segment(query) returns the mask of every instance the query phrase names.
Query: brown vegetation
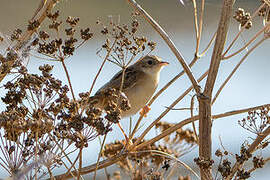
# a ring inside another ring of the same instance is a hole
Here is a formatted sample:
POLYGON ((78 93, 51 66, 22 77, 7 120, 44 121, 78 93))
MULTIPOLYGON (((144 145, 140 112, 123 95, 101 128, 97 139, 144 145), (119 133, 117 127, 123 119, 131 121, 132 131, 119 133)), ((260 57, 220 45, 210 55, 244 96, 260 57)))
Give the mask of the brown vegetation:
MULTIPOLYGON (((96 75, 92 75, 93 81, 88 92, 74 92, 70 78, 70 73, 66 64, 66 60, 72 57, 77 49, 95 36, 89 27, 80 29, 78 25, 80 18, 67 16, 65 23, 58 20, 61 12, 52 10, 59 0, 41 0, 40 5, 24 31, 16 28, 10 37, 11 44, 0 57, 0 80, 6 93, 1 99, 6 108, 0 114, 1 167, 8 172, 13 179, 38 179, 42 178, 57 179, 64 179, 69 178, 80 179, 81 175, 93 173, 95 179, 97 169, 105 169, 108 179, 121 179, 120 171, 115 172, 111 177, 105 167, 115 164, 133 179, 159 179, 172 177, 177 166, 181 165, 190 171, 190 175, 206 180, 218 178, 212 171, 214 163, 218 165, 218 172, 223 179, 246 179, 250 177, 252 172, 259 168, 263 168, 269 160, 254 154, 255 151, 264 150, 269 143, 268 136, 270 132, 269 104, 231 111, 216 115, 212 114, 212 107, 224 87, 248 56, 270 36, 270 0, 262 0, 259 7, 251 14, 240 8, 233 13, 234 0, 224 0, 217 29, 204 51, 200 53, 205 4, 205 0, 200 1, 200 8, 197 7, 197 1, 193 0, 196 39, 195 58, 188 64, 166 32, 162 28, 135 0, 126 1, 135 9, 130 18, 132 22, 125 24, 119 24, 110 19, 109 23, 97 21, 96 25, 100 27, 100 32, 105 40, 97 53, 104 60, 96 75), (150 107, 160 94, 166 93, 166 89, 185 73, 193 85, 176 98, 174 102, 169 106, 148 126, 137 136, 135 135, 144 117, 142 114, 128 137, 132 140, 130 144, 122 140, 105 144, 105 140, 108 132, 112 131, 112 125, 121 122, 120 111, 127 111, 130 107, 128 100, 119 98, 119 92, 114 89, 109 89, 102 95, 107 97, 105 112, 94 106, 96 102, 92 95, 93 88, 106 62, 119 66, 124 70, 143 52, 149 54, 155 49, 156 43, 143 36, 137 35, 141 17, 146 20, 168 45, 182 66, 184 70, 180 72, 155 94, 149 102, 150 107), (240 148, 240 154, 231 155, 228 150, 218 150, 214 153, 220 160, 219 165, 213 160, 211 132, 213 119, 231 116, 247 112, 247 117, 239 121, 239 125, 256 136, 252 142, 245 141, 240 148), (192 90, 196 93, 191 99, 190 116, 179 123, 169 123, 161 121, 166 114, 192 90), (34 54, 48 62, 55 61, 64 69, 68 84, 66 85, 51 73, 54 67, 49 63, 39 66, 39 74, 30 74, 23 63, 34 54), (250 47, 215 94, 213 90, 219 70, 220 63, 242 52, 246 47, 250 47), (88 147, 88 143, 98 137, 103 137, 98 159, 96 163, 89 166, 83 167, 82 160, 84 158, 83 149, 88 147), (229 52, 242 33, 252 28, 252 22, 255 16, 260 16, 264 24, 242 47, 230 54, 229 52), (195 77, 191 68, 208 50, 214 43, 209 67, 199 78, 195 77), (177 158, 186 153, 194 146, 199 146, 199 154, 194 160, 200 169, 200 176, 182 161, 177 158), (239 24, 239 31, 231 42, 226 39, 230 24, 234 18, 239 24), (158 135, 150 139, 145 139, 146 134, 153 128, 157 129, 158 135), (60 175, 56 175, 53 171, 61 166, 67 169, 60 175), (198 115, 194 114, 194 103, 197 99, 198 105, 198 115), (184 129, 183 126, 191 122, 194 129, 184 129), (243 165, 248 161, 253 163, 253 167, 249 169, 243 165), (45 18, 50 22, 47 28, 42 26, 45 18), (202 87, 199 83, 205 78, 207 83, 202 87), (13 77, 11 81, 3 82, 5 77, 13 77), (198 119, 199 129, 194 125, 198 119), (43 29, 49 28, 48 33, 43 29), (228 156, 233 157, 233 162, 228 156)), ((177 173, 178 180, 192 179, 188 176, 184 177, 177 173)), ((0 37, 0 41, 4 41, 5 37, 0 37)))

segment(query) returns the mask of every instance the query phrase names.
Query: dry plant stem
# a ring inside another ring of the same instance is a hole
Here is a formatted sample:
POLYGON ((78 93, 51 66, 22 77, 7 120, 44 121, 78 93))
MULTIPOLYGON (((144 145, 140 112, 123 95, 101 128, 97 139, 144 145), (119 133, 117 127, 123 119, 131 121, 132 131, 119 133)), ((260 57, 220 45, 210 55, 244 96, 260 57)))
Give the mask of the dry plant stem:
MULTIPOLYGON (((36 146, 35 149, 35 160, 37 163, 38 159, 37 160, 38 156, 37 157, 38 150, 38 132, 36 132, 35 135, 36 146)), ((35 180, 37 180, 37 172, 38 168, 35 168, 35 180)))
MULTIPOLYGON (((191 99, 190 110, 190 114, 192 119, 194 115, 193 113, 194 105, 194 101, 195 95, 193 95, 191 99)), ((199 139, 196 128, 195 123, 193 120, 192 125, 193 129, 196 139, 196 143, 199 143, 199 139)))
MULTIPOLYGON (((37 13, 35 13, 33 20, 37 20, 40 25, 44 20, 46 18, 47 12, 50 12, 51 10, 57 2, 57 0, 47 0, 47 1, 43 6, 42 8, 38 8, 37 11, 39 10, 39 12, 37 13)), ((23 33, 22 36, 12 48, 13 50, 17 51, 21 49, 28 40, 32 37, 33 33, 35 33, 35 30, 29 30, 25 32, 24 31, 24 35, 23 33)), ((7 74, 11 69, 12 65, 14 64, 15 60, 11 61, 9 61, 7 65, 8 71, 3 70, 7 67, 1 66, 0 67, 0 72, 4 72, 2 73, 0 73, 0 82, 2 81, 7 74)))
MULTIPOLYGON (((219 23, 217 31, 217 34, 213 51, 213 53, 211 58, 211 62, 207 79, 205 87, 203 94, 198 96, 199 106, 199 134, 200 132, 199 141, 199 154, 200 158, 204 161, 211 161, 212 145, 211 134, 212 122, 211 103, 212 93, 216 79, 223 51, 226 38, 230 20, 232 13, 232 8, 235 0, 224 0, 219 23)), ((201 180, 207 180, 212 179, 212 170, 211 166, 207 167, 200 166, 201 180)))
MULTIPOLYGON (((185 125, 198 120, 199 118, 199 116, 193 116, 192 118, 188 118, 176 124, 172 127, 164 131, 159 135, 150 140, 144 142, 140 144, 135 148, 140 149, 144 147, 154 143, 158 141, 163 138, 172 133, 178 129, 184 126, 185 125)), ((244 113, 251 111, 253 111, 261 108, 266 106, 270 106, 270 104, 266 104, 264 105, 256 106, 254 107, 237 110, 227 112, 215 115, 212 116, 212 119, 217 119, 231 116, 244 113)))
POLYGON ((201 38, 202 31, 203 19, 204 14, 205 0, 202 0, 201 5, 200 13, 199 28, 199 41, 197 47, 198 45, 198 48, 196 52, 198 53, 199 49, 200 42, 201 38))
POLYGON ((106 133, 103 139, 100 150, 97 161, 96 166, 94 173, 94 175, 93 179, 96 180, 96 173, 98 169, 100 158, 101 157, 103 148, 106 140, 107 134, 108 133, 106 133))
POLYGON ((50 178, 51 180, 55 180, 55 178, 54 178, 51 170, 49 166, 46 166, 47 169, 50 176, 50 178))
POLYGON ((40 1, 39 5, 32 18, 33 20, 34 18, 37 14, 42 8, 43 6, 44 8, 45 3, 46 5, 47 0, 40 0, 40 1))
MULTIPOLYGON (((98 168, 99 169, 100 169, 110 166, 114 164, 123 158, 128 154, 126 153, 122 153, 118 154, 113 157, 100 162, 98 168)), ((96 163, 89 166, 87 166, 81 169, 81 175, 87 174, 92 172, 96 170, 96 164, 96 163)), ((55 177, 56 180, 60 180, 70 178, 72 177, 71 174, 77 175, 77 171, 72 171, 70 172, 56 176, 55 177)))
MULTIPOLYGON (((125 78, 125 74, 126 68, 125 64, 123 63, 122 69, 123 73, 122 74, 120 87, 119 92, 119 96, 120 98, 121 94, 122 91, 125 78)), ((125 143, 129 144, 129 139, 125 132, 124 133, 124 129, 123 129, 121 124, 119 121, 117 124, 120 130, 123 134, 127 142, 125 143)), ((118 99, 118 103, 116 104, 119 104, 119 100, 121 99, 118 99)))
POLYGON ((196 0, 192 0, 194 8, 194 21, 196 36, 196 50, 195 54, 198 55, 199 51, 200 41, 201 40, 202 28, 203 21, 204 7, 205 2, 206 1, 202 0, 201 6, 200 13, 199 28, 198 25, 198 20, 197 5, 196 0))
POLYGON ((201 178, 197 175, 195 171, 186 164, 177 158, 172 155, 168 153, 162 152, 164 151, 154 150, 146 150, 142 151, 132 152, 132 154, 134 154, 147 153, 145 152, 149 153, 149 152, 154 154, 157 155, 168 158, 175 161, 179 164, 181 165, 189 171, 199 179, 201 178))
POLYGON ((76 102, 75 94, 73 90, 72 85, 68 71, 64 61, 64 58, 60 58, 60 60, 64 69, 68 82, 71 92, 72 96, 74 102, 76 102))
POLYGON ((140 12, 143 16, 152 26, 160 35, 166 43, 170 48, 175 55, 182 66, 184 70, 191 82, 197 94, 200 94, 200 87, 198 83, 192 73, 191 70, 183 58, 181 54, 178 50, 175 45, 169 37, 168 35, 161 27, 146 11, 134 0, 128 0, 128 1, 135 9, 136 10, 140 12))
MULTIPOLYGON (((61 146, 58 141, 54 141, 54 142, 58 147, 64 155, 64 156, 71 165, 68 169, 67 167, 69 173, 69 170, 70 172, 73 167, 76 172, 77 170, 75 166, 76 161, 77 163, 78 156, 74 162, 72 162, 68 156, 68 154, 66 154, 66 152, 61 146)), ((49 135, 52 139, 52 135, 50 134, 49 135)))
MULTIPOLYGON (((247 151, 250 153, 253 153, 256 149, 259 144, 270 134, 270 126, 260 134, 259 133, 257 137, 254 141, 249 147, 247 151)), ((236 162, 233 167, 230 174, 226 179, 227 180, 231 180, 234 176, 238 169, 239 169, 243 166, 244 162, 243 163, 237 162, 236 162)))
MULTIPOLYGON (((185 71, 182 71, 173 78, 162 88, 152 97, 148 104, 148 106, 151 106, 152 104, 158 97, 160 95, 171 85, 178 79, 183 75, 184 75, 185 71)), ((131 140, 133 138, 142 120, 144 116, 142 114, 137 121, 135 126, 130 136, 129 136, 131 140)), ((195 55, 193 59, 190 63, 189 66, 192 67, 197 61, 199 59, 198 56, 195 55)))
POLYGON ((228 59, 236 55, 245 49, 253 42, 258 38, 258 36, 265 32, 266 29, 267 31, 268 27, 269 29, 270 23, 267 23, 264 28, 263 28, 259 31, 251 38, 249 42, 248 42, 242 47, 238 50, 230 55, 227 56, 222 58, 223 60, 228 59))
POLYGON ((71 178, 72 176, 75 180, 76 177, 75 176, 77 172, 76 167, 75 169, 75 165, 79 157, 79 153, 78 155, 74 161, 71 165, 71 167, 67 167, 67 165, 65 165, 64 161, 63 164, 68 171, 66 173, 70 175, 71 178), (71 172, 71 169, 74 168, 75 170, 71 172))
POLYGON ((205 54, 210 47, 214 41, 216 37, 216 33, 218 32, 215 32, 208 44, 201 54, 196 55, 199 57, 199 58, 205 55, 205 54))
POLYGON ((265 38, 263 38, 250 49, 245 55, 238 63, 233 70, 226 79, 220 87, 214 97, 211 104, 213 105, 215 102, 217 98, 223 89, 231 78, 235 73, 240 66, 251 52, 253 52, 254 48, 255 49, 266 40, 266 36, 265 38))
MULTIPOLYGON (((183 127, 183 126, 188 124, 199 119, 199 116, 195 116, 192 118, 188 118, 176 124, 172 127, 166 130, 161 134, 152 139, 138 145, 136 148, 138 150, 159 140, 174 132, 178 129, 183 127)), ((263 107, 270 106, 270 104, 266 104, 254 107, 237 110, 227 112, 215 115, 212 116, 213 119, 217 119, 221 118, 235 115, 248 112, 249 111, 253 111, 259 109, 263 107)), ((103 161, 99 162, 98 169, 101 169, 110 166, 114 164, 123 158, 126 157, 127 153, 123 152, 123 153, 118 154, 113 157, 107 159, 103 161)), ((81 173, 81 175, 87 174, 95 171, 96 169, 96 164, 92 164, 92 165, 82 168, 81 173)), ((60 180, 66 178, 70 178, 71 176, 70 172, 60 175, 54 177, 58 180, 60 180)), ((76 174, 76 171, 72 171, 73 174, 76 174)))
POLYGON ((79 166, 77 176, 77 180, 80 180, 80 173, 82 166, 82 152, 83 148, 80 148, 79 155, 79 166))
POLYGON ((101 66, 98 71, 96 75, 89 91, 89 93, 90 95, 96 82, 99 75, 100 75, 101 71, 103 68, 105 63, 110 55, 113 48, 116 42, 116 39, 115 39, 112 45, 109 49, 103 61, 101 66))
POLYGON ((199 49, 199 37, 198 22, 198 18, 197 5, 196 0, 192 0, 194 11, 194 25, 196 36, 196 47, 195 54, 197 54, 199 49))
POLYGON ((264 4, 265 2, 269 7, 270 5, 270 1, 268 0, 264 0, 264 4))
MULTIPOLYGON (((247 21, 244 26, 242 26, 240 30, 235 37, 224 53, 223 53, 222 57, 224 57, 232 47, 241 34, 245 29, 246 26, 248 25, 249 21, 247 21)), ((256 16, 257 16, 259 12, 265 5, 265 3, 262 3, 262 4, 252 15, 250 19, 250 21, 256 16)))
MULTIPOLYGON (((193 86, 190 86, 187 90, 176 99, 169 107, 164 110, 166 111, 163 111, 159 117, 149 125, 146 129, 140 136, 133 145, 131 145, 129 149, 131 150, 136 147, 149 131, 154 127, 156 123, 160 121, 171 109, 187 95, 193 88, 193 86)), ((205 78, 203 77, 206 77, 208 73, 208 71, 206 71, 198 80, 199 82, 205 78)))

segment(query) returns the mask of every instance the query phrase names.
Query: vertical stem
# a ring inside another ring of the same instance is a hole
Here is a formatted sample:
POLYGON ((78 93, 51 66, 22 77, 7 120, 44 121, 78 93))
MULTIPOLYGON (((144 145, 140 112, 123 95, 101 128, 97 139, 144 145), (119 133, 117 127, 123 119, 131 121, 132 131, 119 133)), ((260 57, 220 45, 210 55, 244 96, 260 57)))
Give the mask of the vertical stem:
POLYGON ((96 166, 94 173, 94 175, 93 179, 96 180, 96 172, 97 172, 100 160, 100 159, 102 155, 103 150, 105 143, 107 135, 107 133, 106 133, 103 139, 100 150, 97 161, 96 166))
POLYGON ((118 39, 115 39, 112 45, 108 51, 105 58, 104 59, 101 66, 98 71, 90 88, 89 93, 91 94, 92 91, 98 77, 101 72, 102 68, 103 68, 105 63, 110 55, 113 48, 117 40, 118 39))
POLYGON ((61 57, 60 60, 61 62, 67 77, 67 78, 71 92, 74 102, 76 101, 75 95, 73 90, 70 78, 67 68, 64 61, 64 58, 61 57))
POLYGON ((223 3, 221 15, 218 27, 217 34, 214 47, 210 65, 209 72, 206 83, 203 93, 198 96, 199 106, 199 133, 200 131, 199 140, 199 153, 200 159, 203 163, 200 166, 201 179, 206 180, 213 179, 212 174, 212 168, 211 166, 212 162, 211 158, 212 148, 211 132, 212 124, 212 118, 211 105, 212 93, 216 79, 219 67, 222 57, 222 52, 223 52, 229 25, 229 23, 232 13, 232 8, 235 0, 224 0, 223 3))
POLYGON ((79 153, 79 166, 77 176, 77 180, 80 180, 80 176, 82 167, 82 149, 83 149, 81 146, 79 153))
MULTIPOLYGON (((36 143, 35 152, 35 164, 38 160, 38 132, 35 132, 35 139, 36 143)), ((35 168, 35 180, 37 180, 38 169, 37 165, 35 168)))

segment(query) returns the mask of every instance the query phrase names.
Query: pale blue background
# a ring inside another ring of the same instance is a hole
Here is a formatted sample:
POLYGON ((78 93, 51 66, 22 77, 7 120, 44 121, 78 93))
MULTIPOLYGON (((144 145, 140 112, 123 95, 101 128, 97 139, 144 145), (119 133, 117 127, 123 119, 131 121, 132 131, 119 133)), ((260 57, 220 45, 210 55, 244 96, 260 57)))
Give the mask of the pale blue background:
MULTIPOLYGON (((122 23, 127 23, 130 15, 133 10, 127 2, 123 0, 94 0, 90 1, 84 0, 65 0, 60 2, 55 9, 61 9, 64 18, 69 15, 74 16, 79 16, 81 27, 90 26, 95 33, 94 37, 88 44, 84 46, 71 58, 67 62, 67 66, 70 72, 72 84, 76 93, 89 90, 90 86, 97 71, 102 61, 96 54, 96 52, 104 41, 96 30, 101 29, 95 25, 97 17, 106 23, 109 14, 116 19, 119 15, 122 23)), ((213 114, 269 103, 270 98, 269 93, 269 68, 270 64, 269 57, 270 42, 268 40, 253 53, 249 57, 224 89, 213 107, 213 114)), ((168 33, 180 51, 187 62, 191 61, 194 55, 195 41, 193 25, 192 5, 188 0, 183 7, 178 0, 142 0, 138 1, 151 16, 157 20, 160 24, 168 33)), ((241 115, 220 119, 214 122, 213 127, 213 152, 221 146, 218 137, 221 136, 223 145, 233 153, 238 153, 240 145, 246 140, 250 140, 254 135, 246 131, 239 126, 237 121, 247 115, 243 114, 241 115)), ((32 0, 10 0, 8 1, 2 0, 0 10, 0 31, 7 34, 11 33, 14 28, 24 28, 28 19, 30 19, 34 9, 38 6, 38 1, 32 0)), ((160 88, 180 71, 182 71, 182 67, 158 34, 147 24, 142 20, 143 28, 140 33, 157 42, 157 47, 153 54, 155 54, 170 62, 170 66, 166 67, 161 73, 160 88)), ((191 85, 186 76, 183 76, 162 95, 157 100, 152 106, 152 109, 144 121, 146 125, 150 123, 164 110, 164 106, 170 105, 185 89, 191 85)), ((215 1, 211 0, 206 2, 205 18, 203 36, 200 50, 203 50, 216 28, 221 5, 221 1, 215 1)), ((239 55, 230 60, 221 63, 220 70, 217 79, 215 92, 222 83, 236 63, 240 60, 241 56, 239 55)), ((106 64, 94 88, 94 92, 112 77, 120 68, 106 64)), ((93 164, 96 160, 98 139, 89 144, 88 148, 84 150, 86 157, 83 164, 93 164)), ((199 77, 208 67, 211 55, 211 49, 192 69, 195 76, 199 77)), ((189 116, 189 111, 172 111, 162 119, 171 122, 178 122, 189 116)), ((244 33, 236 45, 235 49, 243 45, 246 39, 250 38, 255 31, 262 27, 261 21, 257 18, 252 29, 244 33)), ((246 1, 242 0, 237 2, 234 9, 241 6, 247 10, 254 10, 254 7, 259 7, 259 1, 246 1)), ((198 156, 197 149, 181 158, 181 160, 185 162, 197 171, 198 167, 194 165, 193 158, 198 156)), ((267 179, 266 177, 270 175, 269 170, 269 165, 263 170, 257 170, 250 179, 267 179)), ((107 143, 123 137, 116 126, 115 130, 108 135, 107 143)), ((54 75, 59 77, 64 81, 66 81, 63 70, 60 64, 55 64, 54 75)), ((188 96, 179 103, 176 108, 190 107, 190 100, 194 92, 191 92, 188 96)), ((239 25, 232 19, 228 40, 229 42, 237 30, 239 25)), ((33 59, 30 63, 29 68, 32 72, 37 72, 36 68, 42 61, 37 59, 33 59)), ((269 148, 259 153, 269 158, 269 148)), ((126 131, 128 129, 128 121, 121 121, 126 131)), ((150 138, 156 134, 154 130, 145 137, 150 138)), ((179 168, 185 173, 189 173, 181 167, 179 168)), ((205 86, 203 81, 200 85, 205 86)), ((102 176, 104 171, 100 171, 102 176)), ((136 121, 137 116, 133 117, 136 121)))

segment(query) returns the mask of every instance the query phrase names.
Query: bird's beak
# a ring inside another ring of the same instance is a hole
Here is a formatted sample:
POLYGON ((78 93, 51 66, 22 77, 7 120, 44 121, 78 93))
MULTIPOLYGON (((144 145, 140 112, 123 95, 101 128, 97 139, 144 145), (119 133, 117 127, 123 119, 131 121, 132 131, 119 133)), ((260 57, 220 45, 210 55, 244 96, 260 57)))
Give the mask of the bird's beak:
POLYGON ((161 61, 160 64, 160 66, 165 66, 169 65, 169 63, 164 61, 161 61))

